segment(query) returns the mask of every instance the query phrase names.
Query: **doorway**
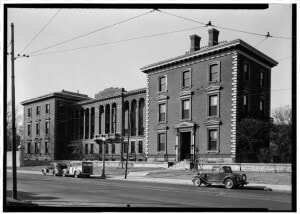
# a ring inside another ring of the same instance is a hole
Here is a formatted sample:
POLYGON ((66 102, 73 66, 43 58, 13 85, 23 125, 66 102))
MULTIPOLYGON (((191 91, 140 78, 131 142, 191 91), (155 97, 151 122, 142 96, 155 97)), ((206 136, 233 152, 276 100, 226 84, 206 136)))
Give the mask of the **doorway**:
POLYGON ((179 161, 181 161, 185 159, 190 159, 191 143, 191 133, 190 131, 188 132, 180 132, 180 157, 179 161))

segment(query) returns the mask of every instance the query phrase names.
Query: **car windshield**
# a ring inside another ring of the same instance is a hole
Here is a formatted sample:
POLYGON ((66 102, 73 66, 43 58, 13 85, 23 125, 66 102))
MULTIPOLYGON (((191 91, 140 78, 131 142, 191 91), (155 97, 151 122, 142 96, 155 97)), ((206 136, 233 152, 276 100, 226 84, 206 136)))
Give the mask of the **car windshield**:
POLYGON ((231 167, 223 167, 224 172, 227 173, 232 173, 231 167))

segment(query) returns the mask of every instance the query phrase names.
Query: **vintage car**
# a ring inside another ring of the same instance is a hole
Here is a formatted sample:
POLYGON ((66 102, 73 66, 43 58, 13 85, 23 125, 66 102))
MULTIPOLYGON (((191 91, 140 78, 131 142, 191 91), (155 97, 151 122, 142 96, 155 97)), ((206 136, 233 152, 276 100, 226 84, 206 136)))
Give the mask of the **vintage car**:
POLYGON ((85 176, 86 177, 97 174, 101 174, 100 173, 102 169, 102 162, 98 161, 71 161, 68 167, 64 169, 63 168, 62 175, 63 177, 68 176, 73 176, 76 178, 85 176))
POLYGON ((231 167, 229 166, 213 166, 212 171, 201 171, 195 176, 192 179, 194 186, 199 187, 202 183, 206 186, 210 186, 212 184, 224 184, 226 188, 230 189, 235 188, 241 188, 245 185, 248 184, 246 174, 242 174, 242 175, 235 173, 233 173, 231 167))
POLYGON ((62 175, 63 169, 66 169, 68 167, 66 163, 60 162, 51 162, 46 168, 42 169, 42 173, 43 175, 52 174, 53 176, 62 175))

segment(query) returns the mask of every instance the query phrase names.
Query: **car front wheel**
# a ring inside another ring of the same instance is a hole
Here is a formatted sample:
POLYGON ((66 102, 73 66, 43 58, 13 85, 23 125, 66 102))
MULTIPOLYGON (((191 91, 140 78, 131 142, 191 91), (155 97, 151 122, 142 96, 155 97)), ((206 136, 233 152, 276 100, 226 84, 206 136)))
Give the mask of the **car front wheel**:
POLYGON ((77 171, 76 171, 74 175, 75 178, 78 178, 79 174, 77 171))
POLYGON ((234 182, 231 178, 227 178, 224 183, 226 188, 229 189, 230 189, 234 188, 234 182))
POLYGON ((197 187, 201 186, 201 179, 199 178, 195 178, 193 184, 194 182, 194 186, 197 187))

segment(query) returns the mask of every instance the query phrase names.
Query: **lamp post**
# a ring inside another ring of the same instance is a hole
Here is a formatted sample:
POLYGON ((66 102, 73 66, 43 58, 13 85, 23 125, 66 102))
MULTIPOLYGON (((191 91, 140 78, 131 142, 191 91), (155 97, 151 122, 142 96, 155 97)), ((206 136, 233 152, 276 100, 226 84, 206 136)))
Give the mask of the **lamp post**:
MULTIPOLYGON (((101 139, 102 143, 102 161, 103 163, 102 174, 100 178, 102 179, 106 179, 105 170, 105 150, 104 152, 105 148, 105 144, 106 138, 104 137, 99 138, 101 139)), ((99 149, 100 151, 100 146, 101 146, 99 141, 99 149)))
POLYGON ((126 156, 125 172, 125 179, 127 179, 128 164, 129 154, 128 155, 129 151, 129 147, 130 133, 130 114, 129 105, 128 107, 128 138, 126 152, 127 153, 126 156))

